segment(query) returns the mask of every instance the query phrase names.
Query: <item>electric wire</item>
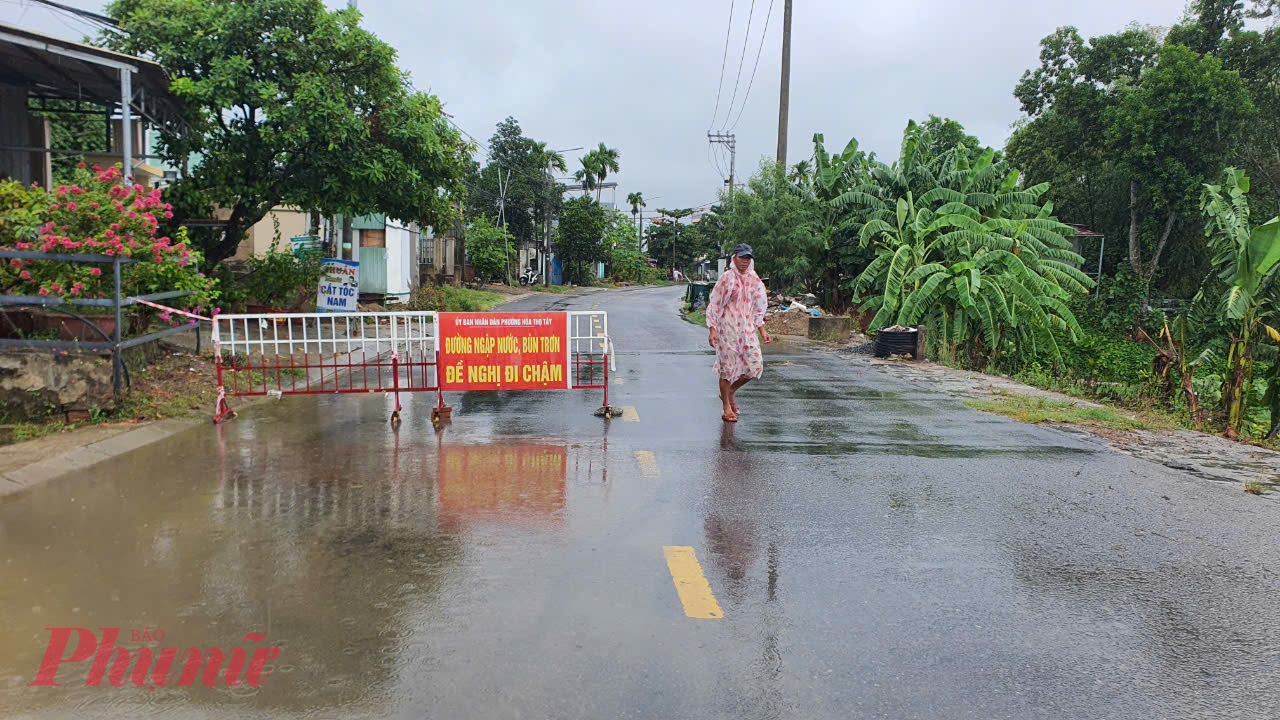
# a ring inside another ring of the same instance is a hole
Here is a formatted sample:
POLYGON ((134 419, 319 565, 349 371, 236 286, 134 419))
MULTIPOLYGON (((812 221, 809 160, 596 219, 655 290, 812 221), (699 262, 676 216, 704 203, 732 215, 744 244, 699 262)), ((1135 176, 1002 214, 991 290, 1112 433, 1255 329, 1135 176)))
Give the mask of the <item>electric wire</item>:
POLYGON ((731 0, 730 5, 729 18, 724 49, 722 56, 722 65, 720 75, 719 85, 717 90, 715 106, 712 119, 708 126, 708 132, 715 126, 715 121, 718 114, 718 109, 723 88, 724 72, 726 65, 732 25, 734 8, 734 0, 731 0))
MULTIPOLYGON (((761 36, 753 69, 742 104, 739 108, 738 114, 730 128, 730 132, 735 128, 740 120, 748 102, 761 55, 763 46, 767 33, 774 3, 773 0, 770 0, 770 4, 761 36)), ((729 111, 732 112, 732 106, 729 111)))
MULTIPOLYGON (((740 58, 739 66, 735 83, 734 92, 729 105, 730 111, 726 116, 725 120, 727 124, 735 102, 738 91, 742 69, 745 59, 745 53, 749 42, 750 34, 750 30, 753 18, 755 0, 752 0, 746 31, 744 38, 743 49, 740 58)), ((724 132, 724 125, 720 131, 724 132)))

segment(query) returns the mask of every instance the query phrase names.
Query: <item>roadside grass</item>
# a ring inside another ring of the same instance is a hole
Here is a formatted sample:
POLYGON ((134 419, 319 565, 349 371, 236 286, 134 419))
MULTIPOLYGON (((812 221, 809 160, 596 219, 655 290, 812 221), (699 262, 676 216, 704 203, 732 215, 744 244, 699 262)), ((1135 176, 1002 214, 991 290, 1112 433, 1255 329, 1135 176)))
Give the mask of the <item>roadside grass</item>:
POLYGON ((1081 407, 1069 402, 1018 394, 1004 394, 997 398, 965 400, 965 404, 974 409, 1001 415, 1029 423, 1053 422, 1107 428, 1117 430, 1165 430, 1174 428, 1176 424, 1170 418, 1146 414, 1138 416, 1121 413, 1111 408, 1081 407))
POLYGON ((556 294, 565 294, 574 292, 580 290, 581 286, 567 285, 550 285, 544 286, 540 285, 530 286, 527 289, 534 292, 538 292, 556 294))
POLYGON ((706 323, 705 308, 690 312, 690 306, 688 302, 684 302, 681 306, 680 314, 686 321, 703 327, 707 327, 706 323))
POLYGON ((443 296, 442 311, 451 312, 485 312, 507 300, 502 293, 481 290, 475 290, 450 286, 442 287, 443 296))

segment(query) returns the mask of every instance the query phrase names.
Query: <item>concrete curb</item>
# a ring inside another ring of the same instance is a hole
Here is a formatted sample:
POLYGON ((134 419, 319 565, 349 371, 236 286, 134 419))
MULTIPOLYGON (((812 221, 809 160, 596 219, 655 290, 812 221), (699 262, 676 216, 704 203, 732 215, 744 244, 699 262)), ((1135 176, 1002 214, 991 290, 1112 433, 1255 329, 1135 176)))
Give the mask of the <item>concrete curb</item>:
POLYGON ((201 424, 200 421, 188 419, 165 419, 109 438, 84 445, 57 456, 42 459, 19 468, 0 474, 0 496, 18 492, 77 471, 84 470, 98 463, 154 443, 201 424))

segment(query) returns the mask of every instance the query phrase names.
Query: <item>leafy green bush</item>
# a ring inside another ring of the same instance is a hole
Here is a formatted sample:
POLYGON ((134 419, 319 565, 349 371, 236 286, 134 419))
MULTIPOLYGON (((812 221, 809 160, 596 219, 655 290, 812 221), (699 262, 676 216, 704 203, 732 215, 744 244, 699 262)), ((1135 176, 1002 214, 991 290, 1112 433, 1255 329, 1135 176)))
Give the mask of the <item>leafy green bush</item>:
POLYGON ((264 255, 251 257, 245 262, 248 273, 240 287, 247 302, 255 302, 274 309, 287 309, 315 294, 323 270, 322 253, 318 250, 306 250, 296 255, 292 252, 281 250, 276 238, 264 255))
POLYGON ((505 280, 508 261, 513 254, 512 237, 504 228, 496 226, 489 218, 482 216, 467 229, 465 246, 468 258, 475 271, 478 278, 485 281, 498 282, 505 280))
POLYGON ((1149 293, 1149 282, 1125 266, 1116 275, 1103 278, 1096 294, 1074 296, 1069 304, 1082 326, 1114 335, 1127 335, 1135 328, 1140 326, 1147 317, 1143 304, 1149 293))
POLYGON ((427 312, 440 310, 444 304, 444 292, 440 287, 433 285, 423 285, 413 292, 406 308, 412 311, 427 312))

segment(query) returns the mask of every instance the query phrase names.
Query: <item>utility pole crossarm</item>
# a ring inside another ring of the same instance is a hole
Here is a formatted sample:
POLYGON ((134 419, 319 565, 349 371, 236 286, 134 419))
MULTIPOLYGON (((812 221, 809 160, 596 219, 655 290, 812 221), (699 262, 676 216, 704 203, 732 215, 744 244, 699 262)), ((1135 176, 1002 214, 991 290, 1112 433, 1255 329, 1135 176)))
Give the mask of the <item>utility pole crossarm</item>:
POLYGON ((730 151, 730 169, 728 181, 730 197, 733 195, 735 182, 736 148, 736 136, 732 133, 714 133, 708 132, 707 136, 710 143, 718 143, 727 145, 730 151))

